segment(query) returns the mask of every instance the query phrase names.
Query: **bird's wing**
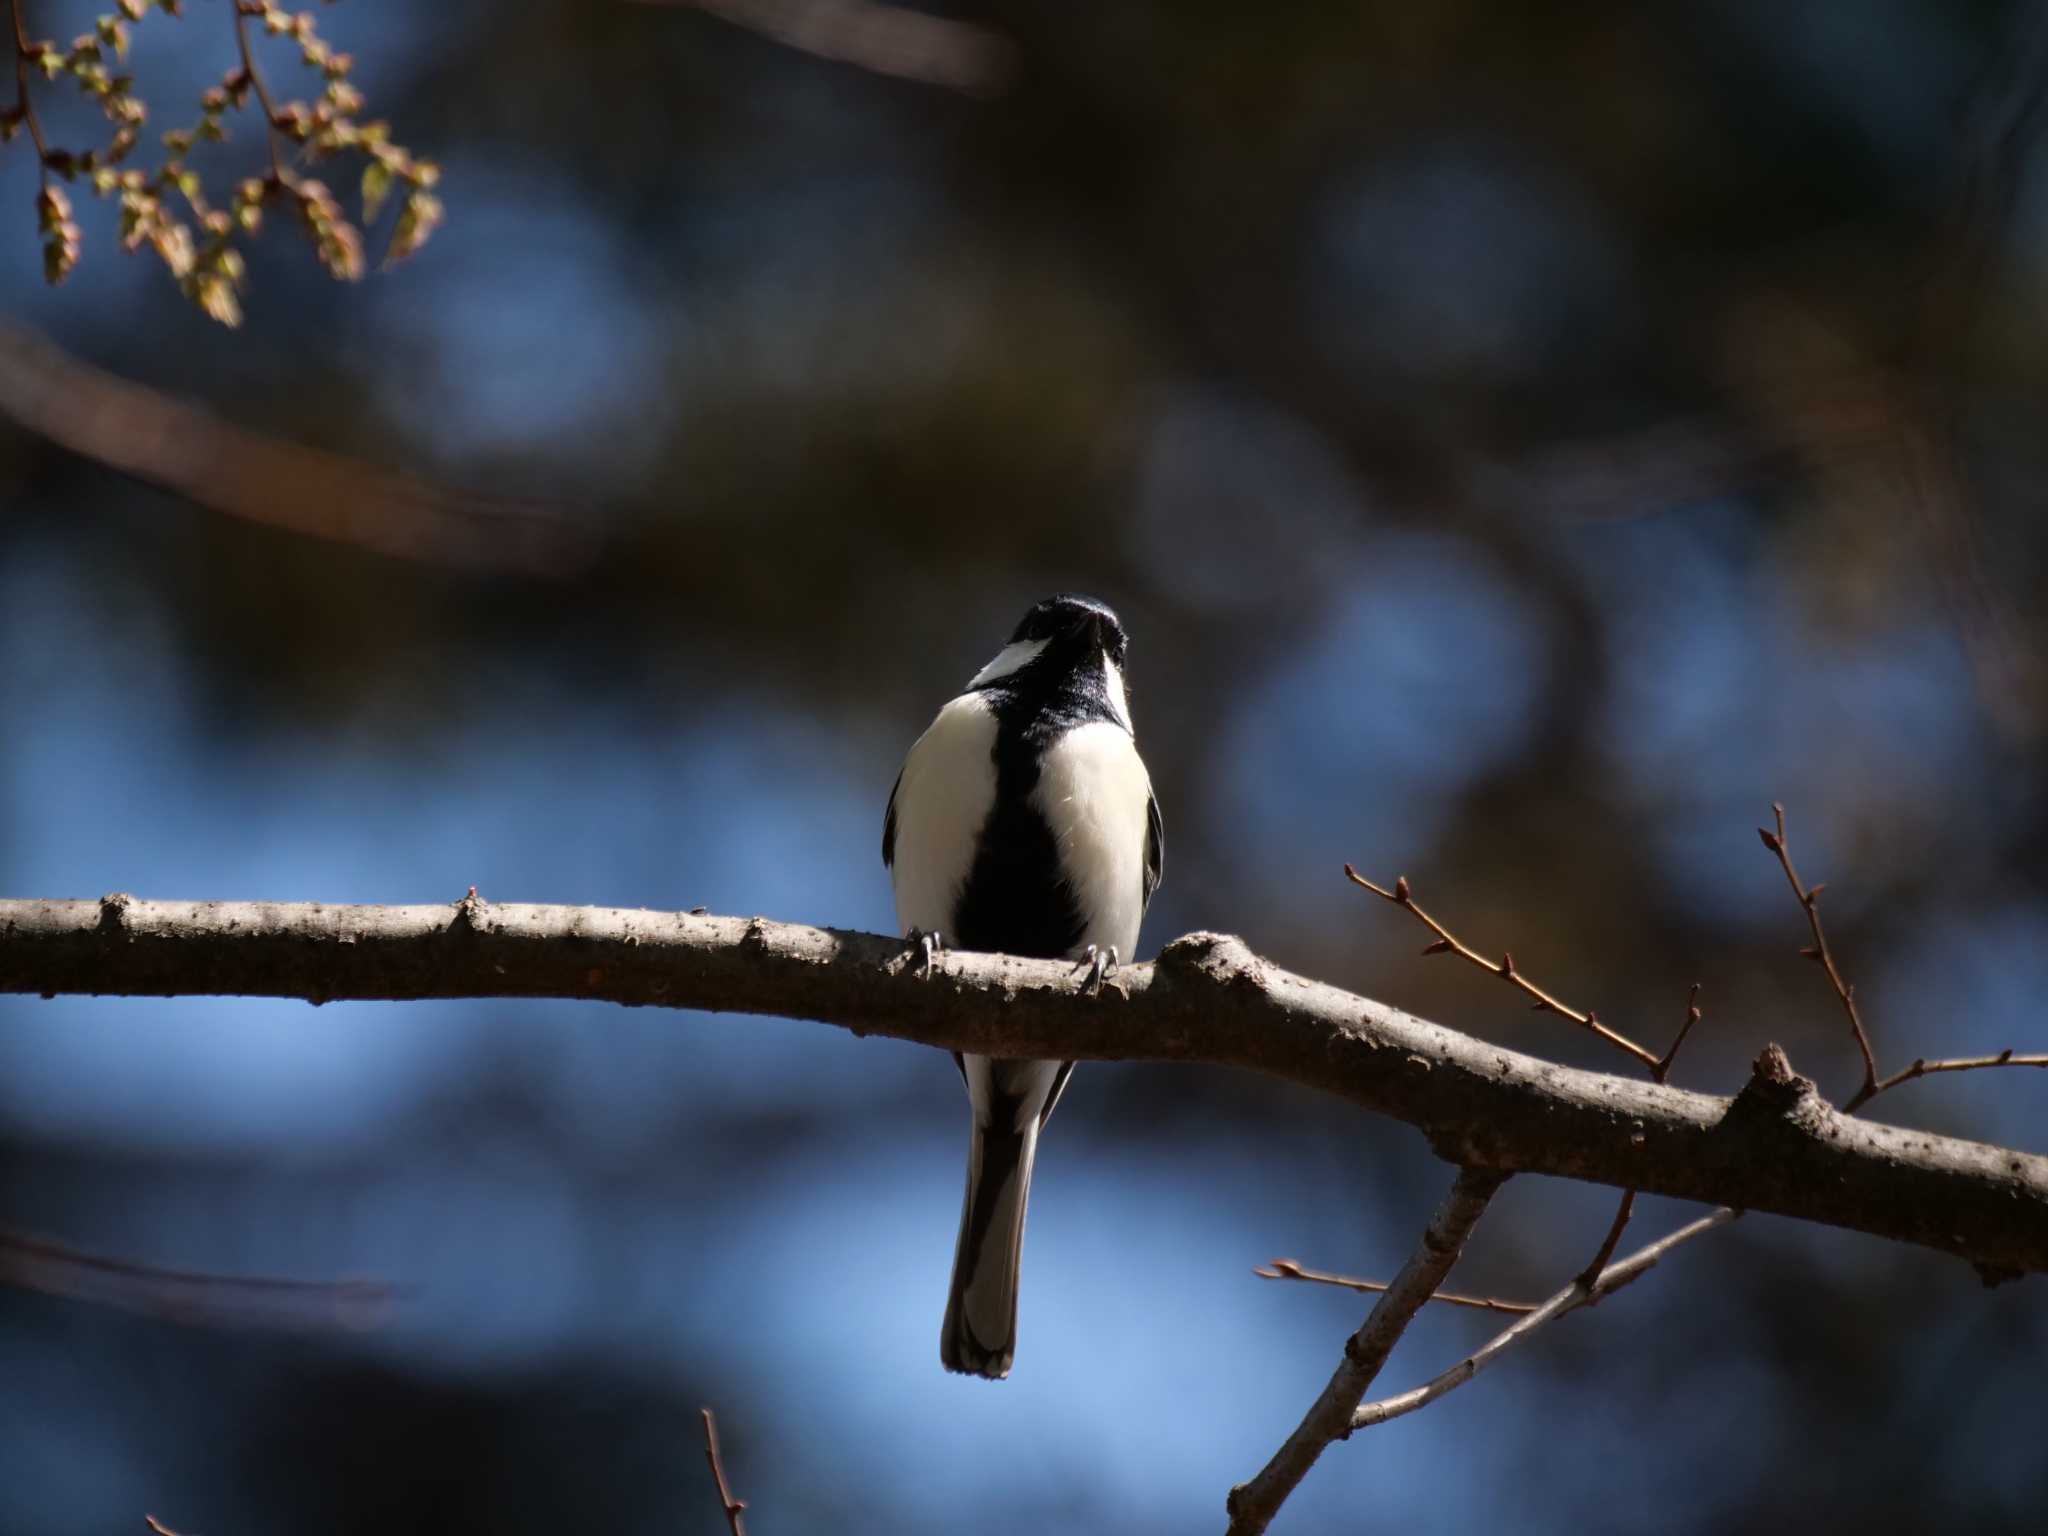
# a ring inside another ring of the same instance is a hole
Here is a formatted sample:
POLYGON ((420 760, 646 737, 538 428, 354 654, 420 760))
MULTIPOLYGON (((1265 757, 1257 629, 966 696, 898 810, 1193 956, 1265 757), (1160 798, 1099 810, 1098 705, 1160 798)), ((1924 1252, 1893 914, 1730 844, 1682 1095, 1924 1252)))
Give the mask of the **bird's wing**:
POLYGON ((881 848, 884 867, 893 867, 896 832, 896 797, 902 781, 902 769, 892 788, 885 815, 881 848))
POLYGON ((1045 1104, 1039 1116, 1039 1123, 1041 1127, 1048 1121, 1065 1089, 1074 1069, 1075 1063, 1070 1061, 1060 1063, 1047 1096, 1045 1104))
POLYGON ((1143 892, 1142 905, 1147 905, 1160 884, 1163 870, 1163 822, 1156 798, 1148 795, 1147 818, 1147 838, 1143 866, 1143 892))

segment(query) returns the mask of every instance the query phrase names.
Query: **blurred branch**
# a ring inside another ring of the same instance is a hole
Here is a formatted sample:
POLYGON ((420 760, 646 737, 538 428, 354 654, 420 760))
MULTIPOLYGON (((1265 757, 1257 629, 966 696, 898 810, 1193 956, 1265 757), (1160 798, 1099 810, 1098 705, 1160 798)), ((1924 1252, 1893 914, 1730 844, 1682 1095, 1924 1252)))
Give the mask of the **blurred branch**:
POLYGON ((634 0, 643 5, 688 6, 797 51, 883 75, 990 99, 1005 92, 1013 82, 1019 65, 1017 44, 998 32, 979 25, 865 0, 634 0))
POLYGON ((396 906, 150 901, 0 901, 0 992, 155 996, 239 994, 329 1000, 544 996, 805 1018, 948 1049, 1002 1057, 1203 1062, 1261 1071, 1417 1126, 1439 1157, 1460 1167, 1541 1173, 1804 1219, 1934 1248, 1999 1274, 2048 1270, 2048 1157, 1866 1122, 1839 1113, 1770 1046, 1734 1099, 1565 1067, 1470 1038, 1371 1000, 1282 971, 1228 936, 1199 932, 1167 944, 1156 962, 1121 972, 1128 995, 1081 996, 1064 963, 950 951, 933 979, 919 979, 919 953, 895 938, 733 917, 633 910, 487 903, 473 895, 450 905, 396 906))
POLYGON ((1340 1363, 1321 1394, 1289 1438, 1254 1478, 1231 1489, 1227 1502, 1232 1536, 1252 1536, 1266 1529, 1275 1514, 1330 1442, 1350 1434, 1353 1413, 1411 1320, 1436 1291, 1461 1254, 1471 1234, 1506 1174, 1461 1167, 1453 1186, 1425 1230, 1421 1240, 1358 1331, 1346 1340, 1340 1363))
POLYGON ((394 1293, 390 1285, 368 1281, 307 1281, 267 1277, 243 1277, 165 1268, 95 1255, 28 1234, 0 1231, 0 1285, 75 1300, 82 1300, 180 1323, 294 1328, 365 1327, 380 1322, 394 1293))
POLYGON ((1934 565, 1952 608, 1984 703, 1994 723, 2023 742, 2037 740, 2048 721, 2042 654, 2017 622, 2011 597, 1986 571, 1959 416, 1971 382, 1986 295, 1994 291, 1998 256, 2010 239, 2030 155, 2048 94, 2048 7, 2011 7, 2011 31, 1993 54, 1986 85, 1975 93, 1961 132, 1962 149, 1955 193, 1931 244, 1924 290, 1908 349, 1925 380, 1899 442, 1907 494, 1928 532, 1934 565))
POLYGON ((1581 1276, 1480 1348, 1424 1385, 1400 1395, 1359 1406, 1348 1426, 1354 1430, 1388 1421, 1423 1408, 1474 1378, 1515 1344, 1521 1342, 1544 1325, 1579 1308, 1594 1303, 1640 1277, 1679 1245, 1738 1218, 1740 1212, 1724 1207, 1698 1219, 1604 1269, 1595 1282, 1581 1276))
POLYGON ((723 1467, 715 1420, 712 1410, 707 1407, 701 1410, 706 1446, 706 1457, 714 1478, 723 1513, 729 1526, 731 1536, 745 1536, 743 1516, 747 1504, 732 1493, 723 1467))
MULTIPOLYGON (((1385 1293, 1390 1284, 1309 1269, 1292 1260, 1282 1258, 1270 1261, 1268 1265, 1254 1268, 1253 1273, 1261 1278, 1310 1282, 1374 1294, 1385 1293)), ((1488 1298, 1474 1297, 1439 1291, 1426 1298, 1428 1302, 1440 1303, 1463 1308, 1510 1314, 1525 1314, 1536 1310, 1535 1305, 1488 1298)))
POLYGON ((80 362, 29 331, 0 324, 0 415, 71 451, 174 492, 223 514, 400 558, 435 564, 552 577, 571 576, 593 561, 600 540, 563 510, 464 496, 354 458, 286 442, 226 423, 197 407, 80 362))

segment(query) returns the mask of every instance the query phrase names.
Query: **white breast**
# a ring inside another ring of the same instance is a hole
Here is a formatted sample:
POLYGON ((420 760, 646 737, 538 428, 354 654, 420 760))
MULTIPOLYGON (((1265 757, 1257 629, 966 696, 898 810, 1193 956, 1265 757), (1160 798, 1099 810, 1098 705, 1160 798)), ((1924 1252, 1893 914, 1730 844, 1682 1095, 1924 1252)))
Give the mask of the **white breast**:
POLYGON ((1053 832, 1065 874, 1072 883, 1086 922, 1082 943, 1115 947, 1125 963, 1134 959, 1143 913, 1143 871, 1148 832, 1149 777, 1128 730, 1109 722, 1093 722, 1069 731, 1045 753, 1034 801, 1053 832))
POLYGON ((892 868, 899 924, 902 931, 945 932, 975 856, 977 836, 995 799, 996 769, 991 755, 998 725, 983 694, 966 694, 949 701, 908 753, 895 796, 896 830, 892 868))

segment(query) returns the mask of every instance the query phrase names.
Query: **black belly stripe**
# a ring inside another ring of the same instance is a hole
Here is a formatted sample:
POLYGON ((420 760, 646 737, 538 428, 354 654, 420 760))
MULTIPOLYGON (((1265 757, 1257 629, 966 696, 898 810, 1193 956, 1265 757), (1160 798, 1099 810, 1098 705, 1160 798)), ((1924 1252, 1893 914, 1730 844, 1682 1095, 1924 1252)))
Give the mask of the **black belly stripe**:
POLYGON ((965 949, 1043 958, 1064 958, 1081 942, 1086 924, 1072 889, 1062 874, 1053 831, 1031 801, 1039 779, 1040 741, 1057 732, 1015 726, 998 711, 999 727, 992 753, 997 769, 995 802, 980 832, 978 854, 957 900, 948 942, 965 949))

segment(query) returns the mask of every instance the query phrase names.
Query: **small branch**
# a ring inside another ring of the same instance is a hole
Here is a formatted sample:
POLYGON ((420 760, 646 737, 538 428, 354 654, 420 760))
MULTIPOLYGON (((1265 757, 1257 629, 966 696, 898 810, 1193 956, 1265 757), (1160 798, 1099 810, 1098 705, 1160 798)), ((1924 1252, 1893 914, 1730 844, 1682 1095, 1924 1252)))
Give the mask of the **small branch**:
POLYGON ((270 179, 282 187, 290 183, 280 150, 281 117, 263 76, 255 61, 248 36, 246 23, 251 16, 260 17, 265 13, 260 0, 232 0, 231 8, 242 71, 249 81, 265 119, 267 145, 271 169, 270 179))
POLYGON ((1420 1242, 1359 1329, 1345 1343, 1343 1357, 1331 1379, 1294 1432, 1255 1478, 1232 1489, 1227 1500, 1231 1536, 1252 1536, 1267 1529, 1271 1519, 1331 1441, 1348 1436, 1355 1409, 1415 1314, 1431 1298, 1453 1266, 1504 1176, 1461 1167, 1453 1187, 1429 1223, 1420 1242))
POLYGON ((1789 884, 1808 921, 1814 945, 1800 952, 1822 965, 1844 1009, 1864 1065, 1864 1083, 1844 1108, 1850 1113, 1877 1092, 1878 1074, 1873 1050, 1854 998, 1854 989, 1844 979, 1829 948, 1818 909, 1818 899, 1825 884, 1807 888, 1798 875, 1789 851, 1783 803, 1773 802, 1776 830, 1757 829, 1764 846, 1776 855, 1789 884))
POLYGON ((146 1527, 155 1536, 180 1536, 177 1532, 161 1522, 153 1514, 145 1514, 146 1527))
POLYGON ((1608 1230, 1594 1257, 1574 1282, 1592 1288, 1603 1274, 1632 1218, 1633 1207, 1638 1191, 1629 1188, 1623 1192, 1608 1230))
MULTIPOLYGON (((1263 1279, 1312 1282, 1370 1294, 1382 1294, 1390 1289, 1389 1284, 1309 1269, 1290 1259, 1278 1258, 1263 1266, 1255 1266, 1253 1273, 1263 1279)), ((1520 1315, 1535 1311, 1535 1304, 1476 1297, 1439 1291, 1424 1299, 1428 1302, 1504 1314, 1520 1315)))
POLYGON ((1827 942, 1818 911, 1818 899, 1825 885, 1803 886, 1790 857, 1783 804, 1773 802, 1776 830, 1757 829, 1765 847, 1776 855, 1790 885, 1808 919, 1814 943, 1800 953, 1822 965, 1844 1009, 1864 1063, 1864 1081, 1842 1107, 1843 1114, 1854 1114, 1876 1097, 1907 1082, 1932 1074, 2009 1067, 2048 1068, 2048 1053, 2017 1054, 2011 1047, 1988 1056, 1931 1060, 1917 1057, 1909 1067, 1880 1080, 1874 1053, 1856 1002, 1854 987, 1844 980, 1827 942))
POLYGON ((1580 1277, 1521 1320, 1423 1386, 1397 1396, 1361 1405, 1353 1414, 1349 1428, 1355 1430, 1388 1421, 1425 1407, 1474 1378, 1514 1345, 1523 1341, 1548 1322, 1599 1300, 1641 1276, 1679 1245, 1738 1218, 1739 1212, 1723 1208, 1706 1215, 1607 1268, 1593 1285, 1580 1277))
POLYGON ((1667 1082, 1669 1073, 1694 1026, 1699 1023, 1703 1015, 1698 1003, 1701 987, 1701 983, 1695 982, 1691 987, 1685 1018, 1672 1043, 1663 1057, 1651 1067, 1652 1079, 1660 1084, 1667 1082))
POLYGON ((731 1492, 723 1466, 714 1415, 711 1409, 707 1407, 701 1410, 706 1446, 706 1457, 714 1478, 719 1499, 732 1536, 745 1536, 743 1514, 747 1506, 745 1501, 738 1498, 731 1492))
POLYGON ((1852 1114, 1864 1103, 1907 1082, 1936 1073, 1959 1072, 2004 1067, 2048 1068, 2048 1053, 2017 1054, 2012 1048, 1994 1054, 1979 1057, 1930 1060, 1918 1058, 1908 1067, 1884 1079, 1849 1102, 1844 1111, 1852 1114))
POLYGON ((17 94, 14 116, 27 127, 37 154, 40 184, 47 189, 50 175, 49 164, 50 152, 34 104, 30 86, 31 55, 35 48, 27 34, 24 10, 27 0, 9 0, 13 30, 17 94))
POLYGON ((1658 1057, 1626 1037, 1599 1022, 1596 1014, 1574 1010, 1529 980, 1514 965, 1511 953, 1505 953, 1497 963, 1467 946, 1413 900, 1406 877, 1400 877, 1390 891, 1361 876, 1348 862, 1343 869, 1353 883, 1408 911, 1437 937, 1423 952, 1429 954, 1450 951, 1483 970, 1505 980, 1536 1001, 1537 1011, 1554 1012, 1585 1028, 1654 1072, 1660 1064, 1658 1057))

